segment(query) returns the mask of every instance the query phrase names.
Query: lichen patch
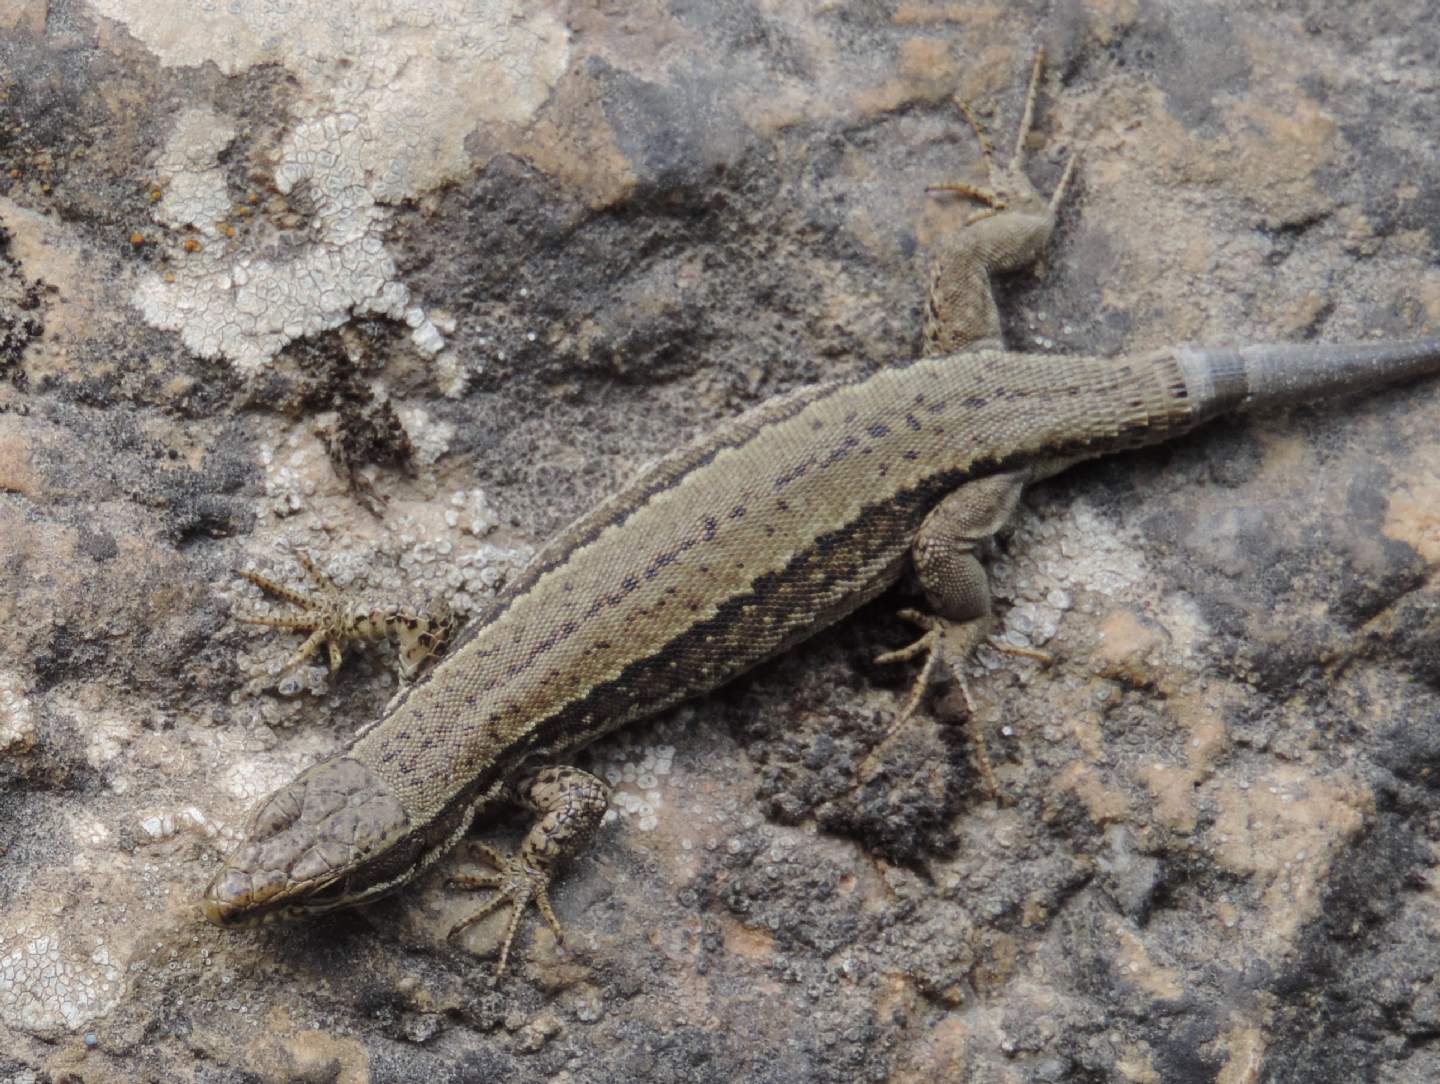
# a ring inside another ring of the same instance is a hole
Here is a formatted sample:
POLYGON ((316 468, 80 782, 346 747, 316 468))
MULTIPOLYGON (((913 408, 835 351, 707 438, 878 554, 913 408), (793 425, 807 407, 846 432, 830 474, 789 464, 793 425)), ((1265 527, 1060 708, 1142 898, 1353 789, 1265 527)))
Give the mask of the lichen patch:
POLYGON ((181 240, 175 271, 147 276, 132 300, 152 326, 178 332, 189 349, 206 358, 225 357, 246 375, 255 374, 288 342, 342 325, 354 315, 378 314, 408 323, 417 349, 432 356, 442 351, 445 337, 411 298, 384 243, 391 207, 470 171, 466 138, 481 126, 529 122, 567 65, 570 50, 565 26, 555 15, 504 2, 476 7, 453 0, 437 3, 362 3, 347 7, 314 0, 294 4, 238 3, 192 12, 185 20, 132 0, 98 0, 96 10, 122 23, 168 66, 214 64, 231 76, 263 64, 281 64, 298 78, 302 90, 293 108, 297 121, 275 149, 253 148, 258 158, 273 158, 273 187, 284 196, 303 189, 315 212, 298 242, 277 247, 262 215, 241 231, 225 223, 227 212, 245 194, 229 191, 218 157, 238 136, 235 126, 205 105, 181 113, 155 168, 161 194, 152 214, 160 226, 197 228, 209 241, 181 240))

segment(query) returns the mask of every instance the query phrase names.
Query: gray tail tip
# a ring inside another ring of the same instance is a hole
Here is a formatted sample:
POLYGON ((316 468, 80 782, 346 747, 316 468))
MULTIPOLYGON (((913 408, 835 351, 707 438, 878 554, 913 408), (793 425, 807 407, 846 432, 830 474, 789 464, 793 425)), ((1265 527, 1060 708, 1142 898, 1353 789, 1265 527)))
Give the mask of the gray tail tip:
POLYGON ((1348 394, 1429 375, 1440 374, 1440 336, 1405 342, 1377 342, 1346 344, 1260 344, 1231 349, 1185 348, 1176 353, 1187 382, 1202 406, 1209 406, 1212 413, 1227 409, 1259 409, 1348 394))

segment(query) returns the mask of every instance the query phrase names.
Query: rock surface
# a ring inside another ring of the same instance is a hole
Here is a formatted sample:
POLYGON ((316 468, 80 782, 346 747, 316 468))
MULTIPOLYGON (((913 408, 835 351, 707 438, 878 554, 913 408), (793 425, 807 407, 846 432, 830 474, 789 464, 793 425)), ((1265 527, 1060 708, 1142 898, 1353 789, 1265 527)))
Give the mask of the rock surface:
MULTIPOLYGON (((1185 341, 1413 337, 1440 324, 1440 28, 1424 0, 1368 5, 1112 2, 1012 5, 715 0, 571 6, 449 0, 236 0, 179 17, 141 0, 0 0, 0 1078, 19 1081, 552 1081, 1418 1082, 1440 1080, 1440 387, 1406 387, 1362 402, 1216 425, 1168 447, 1088 465, 1035 491, 993 566, 1010 636, 1055 654, 1051 669, 984 656, 970 680, 1009 803, 980 794, 953 689, 871 770, 861 770, 912 675, 869 660, 906 639, 900 591, 728 690, 593 748, 583 762, 617 784, 612 822, 555 893, 568 945, 527 923, 508 980, 491 986, 498 920, 449 945, 444 933, 473 903, 433 876, 389 901, 304 926, 224 933, 203 923, 195 900, 251 802, 374 717, 393 682, 381 652, 275 679, 293 645, 235 620, 261 603, 234 568, 294 571, 288 547, 305 546, 342 582, 438 591, 474 612, 540 541, 643 463, 718 419, 804 381, 865 373, 918 350, 926 244, 967 210, 924 194, 926 183, 977 176, 976 146, 948 99, 972 100, 1001 137, 1013 128, 1032 47, 1051 53, 1031 173, 1047 189, 1074 147, 1085 157, 1046 268, 1003 284, 1009 342, 1029 350, 1107 353, 1185 341)), ((488 832, 513 843, 520 817, 488 832)))

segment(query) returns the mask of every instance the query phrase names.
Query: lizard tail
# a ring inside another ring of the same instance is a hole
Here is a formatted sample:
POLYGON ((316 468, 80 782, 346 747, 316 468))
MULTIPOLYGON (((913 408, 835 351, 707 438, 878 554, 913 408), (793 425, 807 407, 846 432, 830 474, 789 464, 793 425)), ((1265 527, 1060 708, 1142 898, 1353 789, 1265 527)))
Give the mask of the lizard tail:
POLYGON ((1260 344, 1233 349, 1183 348, 1174 352, 1199 419, 1238 409, 1259 410, 1348 394, 1440 372, 1440 337, 1404 343, 1326 344, 1260 344))

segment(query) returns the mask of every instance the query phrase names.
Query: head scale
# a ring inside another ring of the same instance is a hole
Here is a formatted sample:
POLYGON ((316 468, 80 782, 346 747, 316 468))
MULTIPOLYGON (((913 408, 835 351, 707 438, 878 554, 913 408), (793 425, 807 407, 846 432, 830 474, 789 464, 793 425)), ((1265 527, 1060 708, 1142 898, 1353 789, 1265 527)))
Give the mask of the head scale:
POLYGON ((242 926, 318 913, 371 899, 403 883, 416 871, 425 840, 413 832, 410 820, 393 792, 363 764, 346 755, 317 763, 261 802, 252 816, 243 842, 235 849, 205 891, 201 907, 209 921, 222 926, 242 926))

